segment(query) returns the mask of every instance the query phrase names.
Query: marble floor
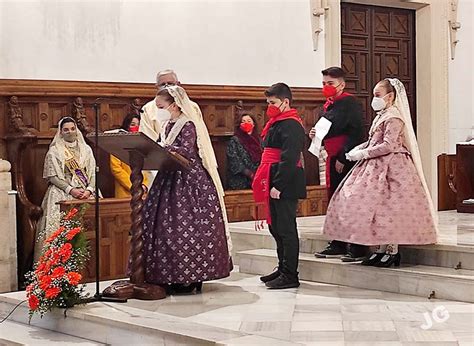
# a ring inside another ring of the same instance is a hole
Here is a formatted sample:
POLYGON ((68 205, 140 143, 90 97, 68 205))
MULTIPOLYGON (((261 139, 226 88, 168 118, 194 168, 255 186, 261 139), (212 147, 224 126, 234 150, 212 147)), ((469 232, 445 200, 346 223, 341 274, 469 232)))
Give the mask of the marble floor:
MULTIPOLYGON (((446 245, 466 246, 470 247, 474 247, 474 214, 464 213, 458 213, 455 211, 442 211, 438 213, 438 223, 439 235, 438 233, 439 244, 446 245)), ((312 216, 310 217, 302 217, 297 219, 299 233, 300 237, 309 239, 322 237, 322 232, 325 216, 312 216)), ((255 232, 255 225, 253 221, 230 223, 231 231, 246 232, 255 232)))
MULTIPOLYGON (((201 337, 208 336, 209 344, 222 345, 464 345, 474 345, 474 304, 454 301, 428 298, 314 282, 302 281, 300 288, 278 291, 268 290, 259 280, 258 276, 240 273, 237 265, 229 278, 204 284, 202 294, 171 296, 159 301, 129 300, 126 304, 96 303, 76 308, 70 314, 79 316, 75 321, 88 318, 98 322, 102 319, 121 320, 167 328, 179 334, 181 330, 189 331, 201 337)), ((78 335, 70 332, 61 320, 61 313, 53 314, 50 321, 36 319, 31 327, 22 322, 27 311, 16 311, 8 326, 0 325, 0 345, 21 344, 47 344, 63 340, 63 344, 132 344, 126 338, 129 331, 124 329, 120 336, 112 336, 91 342, 87 336, 95 331, 83 326, 84 334, 78 335), (26 334, 35 341, 12 343, 7 340, 20 340, 26 334), (73 335, 81 339, 68 338, 65 334, 73 335), (62 334, 41 328, 57 330, 62 334)), ((460 214, 453 212, 439 212, 440 243, 447 246, 474 248, 474 214, 460 214)), ((323 217, 298 218, 299 230, 303 238, 321 239, 321 229, 324 221, 323 217)), ((24 291, 0 295, 0 301, 10 301, 13 305, 24 299, 24 291)), ((252 222, 231 224, 233 232, 255 233, 252 222)), ((103 327, 97 327, 96 333, 107 332, 103 327)), ((87 290, 93 293, 94 285, 89 283, 87 290)), ((4 304, 4 310, 0 309, 0 319, 4 316, 3 312, 7 311, 4 304)), ((101 282, 101 290, 107 286, 108 282, 101 282)), ((149 344, 136 341, 134 345, 149 344)), ((180 344, 195 344, 188 341, 180 344)))
MULTIPOLYGON (((172 296, 162 301, 150 302, 132 300, 127 305, 133 307, 183 318, 190 322, 228 329, 249 334, 244 338, 240 338, 235 344, 256 345, 265 340, 274 345, 298 344, 305 345, 474 345, 474 304, 422 298, 390 293, 309 282, 302 282, 301 288, 279 291, 268 290, 259 281, 258 277, 234 272, 229 278, 204 285, 203 294, 182 296, 172 296), (427 319, 432 322, 432 326, 426 323, 427 319), (270 339, 259 339, 263 336, 270 339)), ((227 344, 234 344, 231 340, 227 344)))
MULTIPOLYGON (((129 300, 126 304, 94 303, 70 311, 67 315, 85 314, 71 323, 79 325, 83 319, 91 318, 98 323, 96 327, 78 327, 84 330, 84 335, 75 335, 84 338, 73 340, 63 334, 70 334, 64 328, 59 335, 52 331, 37 331, 38 323, 45 323, 47 329, 59 325, 62 313, 52 314, 52 320, 48 322, 48 314, 42 322, 37 318, 33 320, 36 331, 30 331, 31 327, 24 324, 15 324, 13 328, 0 326, 0 345, 11 345, 1 340, 9 340, 29 335, 31 342, 25 344, 45 345, 64 339, 63 345, 72 344, 83 345, 96 344, 87 339, 98 339, 86 336, 105 331, 101 319, 108 318, 116 323, 122 318, 146 325, 167 326, 178 333, 184 327, 209 336, 207 344, 224 345, 428 345, 474 345, 474 304, 425 298, 311 282, 302 282, 300 288, 276 291, 266 289, 257 276, 233 272, 229 278, 204 284, 202 293, 167 297, 158 301, 129 300)), ((127 331, 123 330, 119 341, 100 341, 106 344, 131 344, 127 338, 127 331)), ((133 345, 159 344, 155 342, 137 342, 133 345)), ((8 297, 19 296, 22 292, 4 294, 8 297)), ((87 289, 93 293, 94 285, 90 284, 87 289)), ((18 311, 15 315, 27 313, 18 311)), ((182 342, 190 345, 198 343, 182 342)))

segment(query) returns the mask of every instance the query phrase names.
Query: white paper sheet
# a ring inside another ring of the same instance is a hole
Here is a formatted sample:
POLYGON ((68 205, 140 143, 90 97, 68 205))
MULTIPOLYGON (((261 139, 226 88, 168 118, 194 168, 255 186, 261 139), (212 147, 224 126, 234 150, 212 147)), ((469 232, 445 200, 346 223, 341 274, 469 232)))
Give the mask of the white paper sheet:
POLYGON ((129 133, 123 129, 119 128, 121 129, 116 129, 104 131, 105 134, 123 133, 129 133))
POLYGON ((317 122, 313 128, 315 130, 316 134, 312 141, 310 146, 308 150, 309 152, 319 158, 322 142, 322 141, 325 137, 329 131, 332 124, 327 118, 323 117, 321 117, 318 122, 317 122))

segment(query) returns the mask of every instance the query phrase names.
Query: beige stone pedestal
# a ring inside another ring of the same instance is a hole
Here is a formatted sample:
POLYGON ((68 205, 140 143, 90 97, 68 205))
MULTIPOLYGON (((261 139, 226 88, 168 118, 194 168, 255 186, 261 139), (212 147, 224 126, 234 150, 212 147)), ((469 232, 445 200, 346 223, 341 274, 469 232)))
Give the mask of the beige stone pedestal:
POLYGON ((10 169, 11 167, 10 162, 0 159, 0 292, 8 292, 17 290, 17 254, 16 231, 16 192, 11 190, 12 185, 10 169))

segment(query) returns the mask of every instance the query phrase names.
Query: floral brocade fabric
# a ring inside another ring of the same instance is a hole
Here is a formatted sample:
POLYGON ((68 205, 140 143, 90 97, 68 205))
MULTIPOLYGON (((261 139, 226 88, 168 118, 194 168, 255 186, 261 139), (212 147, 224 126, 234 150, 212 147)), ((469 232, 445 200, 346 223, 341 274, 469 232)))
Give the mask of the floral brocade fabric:
MULTIPOLYGON (((188 122, 184 126, 172 145, 166 148, 182 155, 190 161, 192 169, 169 172, 159 172, 151 188, 143 209, 144 228, 145 282, 156 284, 185 283, 213 280, 229 276, 229 256, 223 218, 216 189, 208 173, 202 165, 198 152, 196 141, 196 131, 193 122, 188 122)), ((166 129, 167 135, 174 125, 170 123, 166 129)))

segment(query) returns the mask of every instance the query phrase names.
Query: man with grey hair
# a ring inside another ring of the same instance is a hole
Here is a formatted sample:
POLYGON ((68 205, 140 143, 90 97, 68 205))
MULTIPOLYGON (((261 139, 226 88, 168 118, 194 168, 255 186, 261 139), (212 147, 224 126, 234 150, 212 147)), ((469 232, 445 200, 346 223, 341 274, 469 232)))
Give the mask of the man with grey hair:
MULTIPOLYGON (((155 141, 158 139, 161 128, 161 124, 168 119, 164 119, 160 118, 160 114, 156 105, 156 98, 145 104, 142 109, 144 111, 141 115, 140 128, 139 130, 155 141)), ((158 72, 156 78, 156 85, 157 91, 167 86, 176 85, 181 85, 176 74, 172 69, 168 69, 158 72)))
MULTIPOLYGON (((139 131, 145 134, 155 141, 157 141, 163 124, 168 119, 163 116, 170 113, 160 111, 156 105, 156 97, 142 107, 143 113, 141 114, 141 118, 139 131)), ((157 72, 156 81, 156 87, 158 91, 168 86, 181 85, 176 73, 170 69, 157 72)), ((191 105, 202 118, 202 114, 198 105, 191 101, 191 105)), ((149 171, 150 175, 150 184, 152 183, 158 171, 149 171)))

